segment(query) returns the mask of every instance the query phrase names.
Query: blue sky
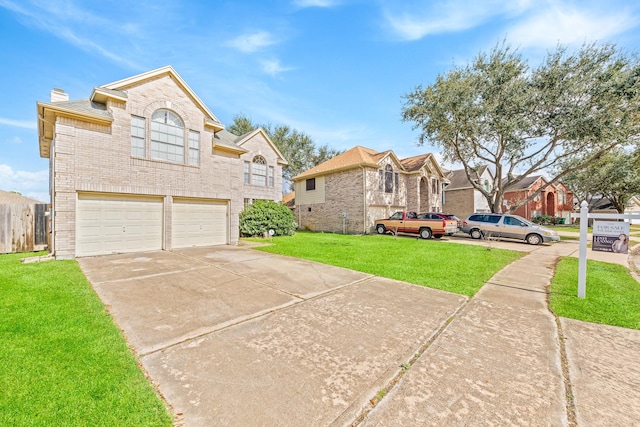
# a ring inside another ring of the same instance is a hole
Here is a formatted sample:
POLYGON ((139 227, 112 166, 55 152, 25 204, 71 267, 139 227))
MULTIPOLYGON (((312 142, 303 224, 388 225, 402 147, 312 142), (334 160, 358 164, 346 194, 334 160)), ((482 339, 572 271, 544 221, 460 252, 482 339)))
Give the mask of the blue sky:
POLYGON ((163 1, 0 0, 0 75, 2 83, 0 102, 0 188, 48 202, 48 160, 39 157, 36 124, 36 101, 48 101, 52 88, 62 88, 74 99, 88 98, 93 88, 170 64, 226 126, 242 113, 257 123, 286 124, 311 136, 315 143, 346 150, 358 144, 378 150, 393 149, 401 158, 438 150, 430 146, 417 147, 417 132, 401 120, 402 96, 421 84, 426 85, 455 65, 463 65, 480 51, 490 49, 505 38, 536 66, 547 51, 561 43, 575 48, 585 42, 612 42, 632 53, 640 42, 640 5, 637 0, 581 1, 509 0, 462 0, 440 1, 416 0, 270 0, 163 1))

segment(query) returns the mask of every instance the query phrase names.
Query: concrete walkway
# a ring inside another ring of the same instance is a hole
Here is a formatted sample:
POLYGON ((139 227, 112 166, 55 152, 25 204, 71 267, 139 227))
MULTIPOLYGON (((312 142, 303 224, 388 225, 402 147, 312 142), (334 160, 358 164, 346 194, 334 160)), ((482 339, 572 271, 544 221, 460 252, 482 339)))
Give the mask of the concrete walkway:
POLYGON ((640 426, 640 331, 598 325, 566 319, 557 320, 548 309, 546 289, 550 282, 559 257, 573 254, 576 244, 562 242, 549 246, 543 246, 500 271, 476 294, 389 393, 359 424, 365 426, 444 426, 501 425, 556 426, 570 425, 589 426, 640 426))

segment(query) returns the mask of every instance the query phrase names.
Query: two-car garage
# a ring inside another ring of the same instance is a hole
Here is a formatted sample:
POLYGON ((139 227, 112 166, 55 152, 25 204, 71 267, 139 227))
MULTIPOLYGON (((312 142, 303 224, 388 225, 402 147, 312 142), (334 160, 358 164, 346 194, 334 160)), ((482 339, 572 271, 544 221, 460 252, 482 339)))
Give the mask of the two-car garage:
POLYGON ((76 212, 76 256, 89 256, 116 253, 160 250, 168 246, 172 248, 198 246, 219 245, 228 243, 228 201, 207 199, 172 199, 170 214, 171 218, 170 227, 166 227, 164 197, 119 195, 99 193, 78 193, 76 212), (171 236, 171 242, 165 242, 164 236, 171 236))

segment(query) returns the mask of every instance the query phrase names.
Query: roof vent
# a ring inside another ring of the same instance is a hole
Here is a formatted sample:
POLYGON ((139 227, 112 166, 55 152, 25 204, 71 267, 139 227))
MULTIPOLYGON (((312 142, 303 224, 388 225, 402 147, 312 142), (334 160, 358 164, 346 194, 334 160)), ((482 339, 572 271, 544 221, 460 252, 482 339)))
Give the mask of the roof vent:
POLYGON ((64 92, 64 90, 58 88, 54 88, 50 93, 50 99, 52 103, 54 102, 67 101, 69 100, 69 96, 68 94, 64 92))

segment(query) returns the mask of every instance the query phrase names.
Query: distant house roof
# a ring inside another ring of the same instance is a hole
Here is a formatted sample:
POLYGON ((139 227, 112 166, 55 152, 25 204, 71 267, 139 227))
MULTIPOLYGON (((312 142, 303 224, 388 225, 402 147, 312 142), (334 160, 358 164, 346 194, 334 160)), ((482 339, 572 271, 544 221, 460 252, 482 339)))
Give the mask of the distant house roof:
POLYGON ((341 170, 345 170, 365 165, 376 167, 378 163, 388 152, 379 153, 371 149, 360 146, 356 146, 298 175, 292 178, 292 182, 307 177, 320 175, 341 170))
POLYGON ((0 190, 0 204, 44 204, 44 202, 22 196, 22 195, 16 193, 0 190))
MULTIPOLYGON (((455 190, 467 189, 474 188, 472 184, 467 177, 467 175, 464 169, 450 170, 446 175, 449 180, 450 180, 450 184, 446 187, 446 191, 455 190)), ((480 180, 482 175, 489 169, 486 165, 482 165, 475 169, 471 174, 472 179, 476 180, 480 180)))
POLYGON ((402 160, 398 159, 394 152, 391 150, 380 152, 361 146, 356 146, 292 178, 292 182, 306 178, 364 166, 378 168, 382 159, 391 156, 394 160, 404 172, 414 172, 419 170, 427 163, 432 161, 431 165, 437 169, 437 172, 444 176, 444 174, 442 170, 435 160, 432 154, 426 154, 408 158, 402 160))
MULTIPOLYGON (((507 188, 505 188, 505 191, 517 191, 526 190, 532 187, 532 185, 540 179, 545 179, 540 175, 531 176, 525 177, 518 181, 512 184, 507 188)), ((506 178, 503 178, 503 183, 506 183, 506 178)))
POLYGON ((293 208, 295 204, 295 192, 293 192, 283 195, 282 200, 283 203, 287 206, 291 208, 293 208))

